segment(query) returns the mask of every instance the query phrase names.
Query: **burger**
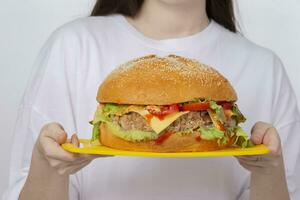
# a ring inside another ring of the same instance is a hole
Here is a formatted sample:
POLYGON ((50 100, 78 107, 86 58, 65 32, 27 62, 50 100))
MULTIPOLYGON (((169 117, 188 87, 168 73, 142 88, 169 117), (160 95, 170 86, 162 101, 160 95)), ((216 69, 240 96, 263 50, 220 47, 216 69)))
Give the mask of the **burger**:
POLYGON ((149 55, 128 62, 115 69, 103 82, 98 89, 97 100, 99 104, 92 123, 93 131, 92 141, 99 141, 102 145, 116 149, 135 151, 160 152, 177 152, 212 151, 232 147, 247 147, 252 146, 248 136, 239 125, 246 120, 236 105, 237 96, 235 91, 227 79, 214 69, 195 60, 175 55, 171 55, 164 57, 159 57, 155 55, 149 55))

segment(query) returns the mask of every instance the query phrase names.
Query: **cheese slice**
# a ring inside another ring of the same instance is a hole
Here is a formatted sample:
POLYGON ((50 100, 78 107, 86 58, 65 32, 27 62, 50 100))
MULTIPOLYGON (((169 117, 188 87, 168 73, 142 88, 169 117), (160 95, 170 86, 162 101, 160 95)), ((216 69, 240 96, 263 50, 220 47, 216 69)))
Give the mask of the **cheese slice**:
POLYGON ((159 118, 154 116, 150 119, 146 116, 150 114, 145 108, 137 107, 133 107, 129 109, 131 112, 135 112, 140 114, 142 116, 149 122, 149 126, 157 133, 159 134, 161 132, 165 129, 177 119, 183 115, 188 113, 190 111, 179 112, 175 112, 165 116, 163 119, 159 119, 159 118))
POLYGON ((177 119, 183 115, 188 113, 190 111, 186 111, 184 112, 178 112, 172 113, 164 117, 164 119, 160 120, 160 119, 154 116, 150 121, 150 125, 153 130, 157 133, 159 133, 169 126, 171 124, 177 119))

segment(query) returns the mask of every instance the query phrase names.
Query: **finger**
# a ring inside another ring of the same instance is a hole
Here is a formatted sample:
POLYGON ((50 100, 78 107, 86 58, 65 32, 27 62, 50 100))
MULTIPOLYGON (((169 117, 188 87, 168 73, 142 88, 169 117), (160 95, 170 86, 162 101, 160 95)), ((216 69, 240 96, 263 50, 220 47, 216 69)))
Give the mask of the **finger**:
POLYGON ((74 146, 78 148, 80 143, 78 138, 77 135, 78 134, 73 134, 71 138, 71 142, 74 146))
POLYGON ((70 166, 59 169, 58 168, 58 173, 61 175, 67 175, 76 173, 78 171, 90 163, 92 161, 88 161, 84 162, 79 165, 74 166, 70 166))
POLYGON ((76 154, 76 159, 75 161, 71 163, 71 165, 75 164, 79 164, 83 162, 90 161, 91 161, 97 158, 102 157, 109 157, 111 156, 101 155, 85 154, 76 154))
POLYGON ((52 123, 45 126, 42 131, 42 135, 46 137, 50 138, 59 144, 62 144, 66 142, 67 138, 67 134, 64 130, 64 129, 60 124, 56 123, 52 123))
POLYGON ((86 161, 91 161, 97 158, 113 157, 109 155, 98 155, 86 154, 82 154, 70 153, 66 151, 59 146, 59 148, 63 151, 58 151, 44 150, 48 153, 45 153, 49 161, 52 159, 57 160, 61 162, 67 162, 75 164, 79 162, 86 161), (50 151, 52 152, 49 152, 50 151))
POLYGON ((86 161, 88 162, 85 162, 75 167, 67 168, 66 170, 69 174, 73 174, 77 172, 83 168, 91 163, 91 161, 86 161))
POLYGON ((269 162, 269 160, 270 160, 268 156, 242 156, 238 158, 238 161, 241 161, 247 163, 257 163, 254 165, 258 164, 256 165, 261 165, 261 163, 269 162))
POLYGON ((111 155, 105 155, 91 154, 82 154, 80 155, 88 159, 89 160, 93 160, 98 158, 113 157, 115 156, 111 155))
POLYGON ((92 161, 88 160, 82 160, 78 161, 80 160, 73 162, 67 162, 55 159, 50 159, 49 161, 49 165, 55 169, 59 170, 74 167, 72 168, 76 168, 78 166, 82 165, 84 163, 89 163, 92 161))
POLYGON ((278 167, 278 162, 274 162, 274 160, 266 160, 264 159, 255 161, 245 160, 241 160, 243 159, 237 161, 244 167, 248 169, 250 168, 253 169, 267 169, 265 170, 278 167))
POLYGON ((81 160, 77 160, 74 162, 70 162, 65 165, 65 167, 75 167, 83 164, 84 163, 90 162, 93 160, 83 159, 79 159, 81 160))
POLYGON ((51 139, 49 138, 42 138, 40 141, 41 145, 43 149, 44 155, 45 153, 46 158, 51 159, 55 159, 63 161, 73 162, 76 160, 77 160, 78 155, 76 154, 65 151, 60 145, 51 139))
POLYGON ((264 161, 258 161, 260 162, 253 161, 255 162, 251 161, 243 160, 238 160, 238 161, 241 165, 245 167, 258 168, 263 168, 265 163, 264 161))
POLYGON ((54 156, 49 156, 47 157, 48 161, 52 167, 60 168, 63 167, 73 166, 78 165, 84 162, 91 161, 93 160, 89 159, 75 155, 75 156, 74 160, 67 160, 64 158, 57 157, 57 155, 54 156))
POLYGON ((251 134, 251 139, 254 144, 261 144, 263 143, 263 139, 267 129, 273 126, 270 125, 270 124, 262 122, 258 122, 252 127, 251 134))
POLYGON ((235 156, 238 160, 253 161, 257 161, 258 160, 258 156, 235 156))
POLYGON ((275 128, 273 127, 269 127, 271 128, 268 128, 263 139, 263 144, 265 144, 269 149, 272 155, 276 156, 280 156, 281 154, 281 143, 280 138, 275 128))

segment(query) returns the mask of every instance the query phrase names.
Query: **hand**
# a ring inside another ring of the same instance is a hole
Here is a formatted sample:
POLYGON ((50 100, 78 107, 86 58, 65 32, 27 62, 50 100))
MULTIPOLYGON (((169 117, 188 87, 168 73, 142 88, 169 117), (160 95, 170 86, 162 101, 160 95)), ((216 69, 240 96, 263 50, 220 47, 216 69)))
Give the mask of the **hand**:
MULTIPOLYGON (((27 199, 35 200, 46 199, 54 199, 58 200, 63 199, 69 199, 68 195, 69 185, 69 175, 75 173, 87 165, 94 159, 103 156, 97 155, 90 155, 76 154, 65 151, 60 145, 66 142, 67 138, 67 134, 64 130, 62 126, 56 123, 50 123, 43 127, 35 145, 33 150, 31 163, 28 175, 24 186, 19 197, 20 200, 27 199)), ((71 138, 71 143, 76 146, 79 146, 79 141, 75 133, 71 138)))
POLYGON ((270 124, 262 122, 257 122, 253 127, 251 131, 251 139, 254 144, 262 144, 266 145, 270 149, 270 153, 266 155, 252 156, 238 156, 237 158, 240 164, 245 168, 251 172, 250 181, 250 200, 262 200, 266 199, 279 200, 289 200, 289 193, 286 179, 280 139, 276 129, 270 124))
POLYGON ((251 139, 254 144, 259 145, 257 144, 262 144, 266 145, 269 149, 270 153, 266 155, 250 156, 237 156, 237 158, 239 162, 243 167, 252 172, 259 173, 272 173, 271 169, 276 168, 281 164, 282 160, 281 156, 282 154, 280 137, 279 136, 276 129, 270 124, 262 122, 257 122, 253 127, 251 131, 251 139))
MULTIPOLYGON (((99 155, 77 154, 68 152, 63 149, 60 145, 66 142, 67 138, 67 134, 64 130, 62 126, 56 123, 51 123, 44 126, 41 131, 40 135, 36 143, 35 148, 36 153, 35 155, 42 159, 46 160, 51 167, 55 169, 61 175, 69 175, 75 173, 90 163, 94 158, 100 157, 99 155)), ((79 141, 77 135, 73 134, 71 138, 71 143, 78 147, 79 145, 79 141)))

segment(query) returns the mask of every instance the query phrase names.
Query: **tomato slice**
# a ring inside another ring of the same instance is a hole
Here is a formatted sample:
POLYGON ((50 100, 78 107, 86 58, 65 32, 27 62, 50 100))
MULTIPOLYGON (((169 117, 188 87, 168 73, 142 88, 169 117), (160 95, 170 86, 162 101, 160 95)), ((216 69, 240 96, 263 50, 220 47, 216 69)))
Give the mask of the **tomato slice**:
POLYGON ((165 115, 170 114, 174 112, 178 112, 179 110, 179 106, 177 104, 173 104, 168 106, 163 106, 161 109, 163 115, 165 115))
POLYGON ((152 115, 157 117, 162 120, 166 115, 176 112, 180 111, 179 110, 179 106, 177 104, 173 104, 171 105, 156 107, 150 107, 147 109, 150 114, 152 114, 152 115))
POLYGON ((205 110, 209 109, 210 106, 209 103, 190 103, 188 104, 182 105, 181 108, 182 111, 194 111, 205 110))
POLYGON ((233 106, 233 103, 225 101, 218 101, 217 104, 222 106, 223 108, 223 109, 227 110, 231 110, 233 106))
POLYGON ((168 132, 166 133, 165 133, 161 135, 155 140, 155 144, 160 145, 161 144, 173 134, 172 132, 168 132))
POLYGON ((231 110, 233 106, 231 105, 233 104, 226 102, 228 103, 223 103, 222 106, 224 110, 231 110))

